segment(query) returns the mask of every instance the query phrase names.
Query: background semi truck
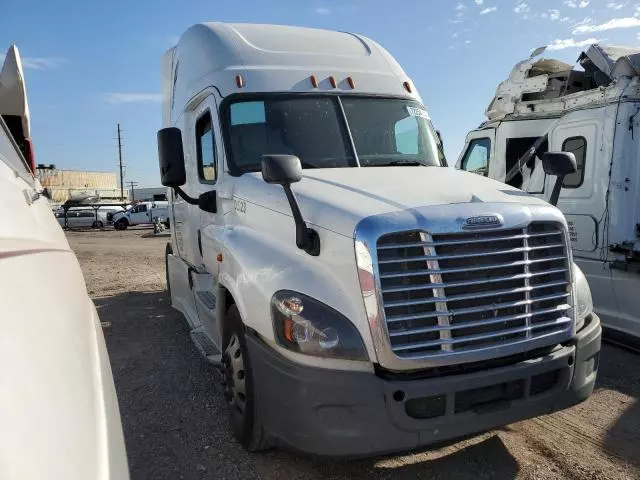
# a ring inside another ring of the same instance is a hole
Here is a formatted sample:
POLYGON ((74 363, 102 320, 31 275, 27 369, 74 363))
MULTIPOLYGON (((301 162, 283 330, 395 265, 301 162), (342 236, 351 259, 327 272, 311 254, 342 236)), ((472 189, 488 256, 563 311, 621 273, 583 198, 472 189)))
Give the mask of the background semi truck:
POLYGON ((505 81, 501 83, 486 112, 488 120, 467 135, 467 141, 458 161, 457 167, 510 184, 541 198, 549 198, 555 179, 546 176, 541 161, 544 152, 552 150, 572 151, 578 163, 577 172, 568 176, 563 183, 558 205, 567 218, 575 261, 585 273, 594 294, 595 308, 609 334, 625 343, 640 344, 640 213, 640 68, 640 50, 594 44, 579 56, 580 71, 559 60, 538 57, 540 49, 530 58, 518 63, 505 81))
MULTIPOLYGON (((224 393, 235 438, 251 452, 277 444, 323 455, 362 455, 403 450, 454 438, 561 409, 584 400, 592 391, 597 373, 601 331, 584 274, 573 264, 567 224, 561 212, 541 199, 491 180, 446 168, 440 142, 413 83, 389 53, 372 40, 356 34, 280 26, 209 23, 192 26, 163 58, 163 129, 157 134, 162 183, 170 188, 171 241, 166 250, 167 281, 173 306, 185 315, 193 341, 205 358, 222 368, 224 393)), ((544 163, 559 182, 576 168, 573 154, 557 154, 544 163)))
POLYGON ((117 398, 101 325, 96 309, 88 295, 78 262, 52 212, 42 187, 34 175, 35 166, 30 139, 30 120, 22 65, 17 47, 10 46, 0 74, 0 203, 3 213, 0 229, 0 392, 0 477, 4 480, 23 480, 56 479, 73 480, 100 479, 126 480, 129 476, 117 398))

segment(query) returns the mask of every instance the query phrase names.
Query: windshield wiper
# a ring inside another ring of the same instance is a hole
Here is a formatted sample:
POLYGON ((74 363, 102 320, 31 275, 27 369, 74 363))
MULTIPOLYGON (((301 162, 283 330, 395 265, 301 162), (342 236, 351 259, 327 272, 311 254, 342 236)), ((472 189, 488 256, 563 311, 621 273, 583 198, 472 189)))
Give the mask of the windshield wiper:
POLYGON ((394 161, 390 161, 378 164, 372 164, 369 166, 427 166, 427 165, 419 161, 413 160, 392 160, 394 161))
POLYGON ((301 162, 301 165, 303 169, 306 169, 321 168, 317 165, 306 162, 301 162))

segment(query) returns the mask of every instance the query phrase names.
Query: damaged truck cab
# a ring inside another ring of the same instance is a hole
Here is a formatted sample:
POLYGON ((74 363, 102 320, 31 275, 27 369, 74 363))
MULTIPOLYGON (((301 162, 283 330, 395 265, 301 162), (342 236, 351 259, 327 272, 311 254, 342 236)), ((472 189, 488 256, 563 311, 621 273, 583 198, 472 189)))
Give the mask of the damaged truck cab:
MULTIPOLYGON (((185 315, 195 345, 206 359, 222 368, 224 392, 235 437, 249 451, 282 444, 315 455, 358 456, 405 450, 474 433, 574 405, 590 395, 597 373, 601 331, 585 277, 573 263, 566 221, 560 211, 542 200, 488 179, 446 168, 439 139, 413 83, 389 53, 372 40, 355 34, 280 26, 209 23, 192 26, 163 58, 163 129, 157 134, 162 183, 170 189, 171 240, 166 249, 167 282, 173 306, 185 315)), ((567 156, 560 178, 575 168, 573 157, 567 156)))
POLYGON ((555 179, 546 175, 541 161, 546 151, 573 152, 577 162, 577 171, 565 178, 557 205, 567 219, 575 261, 586 274, 594 296, 595 309, 611 336, 627 343, 640 343, 640 179, 640 51, 594 44, 577 59, 584 70, 574 70, 565 62, 537 57, 543 49, 539 49, 532 57, 517 64, 505 81, 501 83, 485 114, 488 120, 467 135, 466 143, 456 167, 509 184, 541 198, 549 199, 555 179))

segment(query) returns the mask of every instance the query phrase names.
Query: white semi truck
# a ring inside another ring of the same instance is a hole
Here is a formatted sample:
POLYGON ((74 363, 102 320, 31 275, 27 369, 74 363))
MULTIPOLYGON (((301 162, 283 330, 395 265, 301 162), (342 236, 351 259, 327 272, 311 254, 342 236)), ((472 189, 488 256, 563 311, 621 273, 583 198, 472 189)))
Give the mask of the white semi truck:
MULTIPOLYGON (((321 455, 365 455, 409 449, 481 431, 573 405, 587 398, 593 389, 598 367, 601 331, 584 274, 573 264, 567 224, 560 211, 542 200, 500 183, 445 167, 440 143, 415 86, 391 55, 373 40, 355 34, 281 26, 209 23, 192 26, 162 60, 164 128, 157 133, 162 184, 170 188, 171 242, 167 245, 166 270, 172 305, 186 316, 195 345, 208 360, 222 367, 224 391, 235 438, 250 451, 278 444, 321 455)), ((556 154, 548 165, 560 177, 575 170, 575 160, 571 154, 556 154)))
POLYGON ((0 477, 4 480, 81 480, 94 479, 127 480, 129 476, 118 403, 100 320, 86 289, 80 266, 52 212, 42 187, 35 176, 35 165, 30 139, 30 120, 22 66, 17 47, 10 46, 0 74, 0 203, 4 217, 0 225, 0 435, 0 477))
POLYGON ((541 198, 550 198, 555 179, 545 175, 540 158, 549 150, 573 152, 577 161, 578 171, 564 179, 557 206, 567 218, 575 261, 586 274, 594 295, 595 309, 611 337, 640 346, 640 50, 594 44, 583 52, 577 59, 583 69, 575 70, 568 64, 552 59, 538 58, 543 49, 515 66, 507 79, 499 85, 495 96, 486 111, 487 121, 469 133, 456 167, 505 182, 541 198))

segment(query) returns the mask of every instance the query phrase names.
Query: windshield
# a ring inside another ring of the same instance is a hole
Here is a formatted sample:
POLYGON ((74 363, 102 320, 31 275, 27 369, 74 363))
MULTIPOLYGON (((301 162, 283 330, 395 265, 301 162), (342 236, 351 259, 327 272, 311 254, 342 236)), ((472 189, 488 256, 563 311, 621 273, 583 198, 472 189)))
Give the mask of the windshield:
POLYGON ((226 116, 226 128, 230 147, 229 164, 231 170, 239 173, 247 171, 260 171, 262 154, 295 154, 301 161, 303 168, 331 168, 403 165, 442 166, 444 162, 437 138, 423 106, 418 102, 400 99, 326 96, 322 97, 296 96, 277 96, 261 99, 239 100, 230 104, 226 116))

